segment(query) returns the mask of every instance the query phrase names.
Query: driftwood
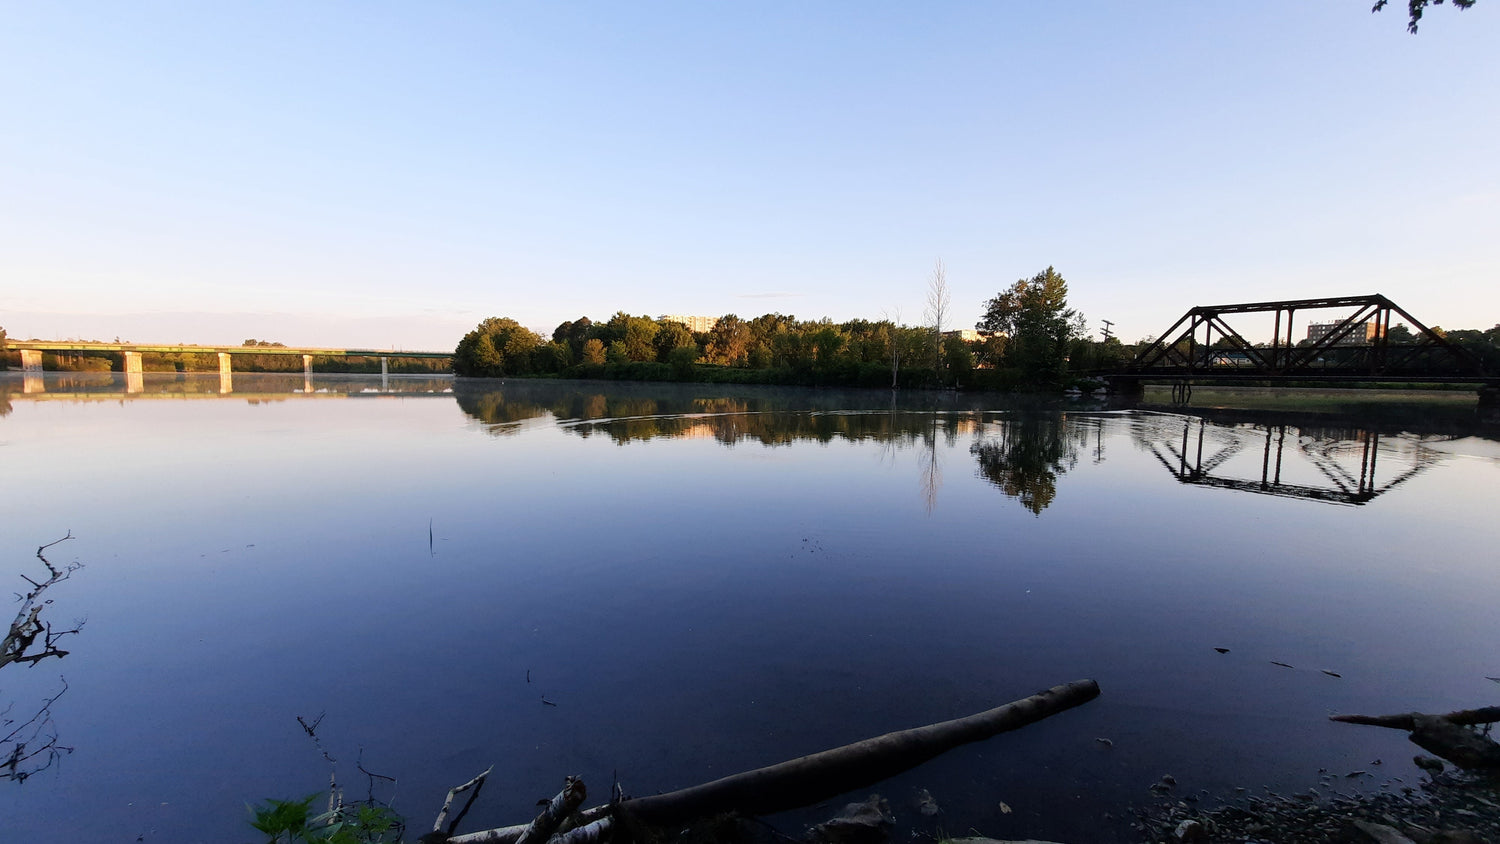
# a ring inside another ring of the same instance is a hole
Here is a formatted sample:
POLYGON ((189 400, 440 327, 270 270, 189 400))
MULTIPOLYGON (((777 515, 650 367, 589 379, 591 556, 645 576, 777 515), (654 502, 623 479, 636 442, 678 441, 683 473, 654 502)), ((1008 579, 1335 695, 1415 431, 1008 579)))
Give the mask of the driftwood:
POLYGON ((1466 770, 1500 770, 1500 746, 1489 737, 1466 727, 1500 722, 1500 707, 1488 707, 1479 709, 1455 711, 1444 715, 1430 715, 1417 712, 1382 716, 1346 715, 1329 716, 1332 721, 1407 730, 1411 732, 1409 739, 1420 747, 1466 770))
MULTIPOLYGON (((591 844, 606 837, 616 815, 653 826, 667 826, 727 812, 754 815, 770 814, 809 805, 880 781, 914 767, 956 747, 1019 728, 1090 701, 1101 693, 1095 680, 1082 680, 1053 687, 1041 693, 970 716, 884 735, 673 792, 622 801, 588 810, 572 820, 576 828, 552 840, 572 844, 591 844)), ((516 844, 529 825, 488 830, 452 837, 449 844, 516 844)))
POLYGON ((493 765, 466 783, 450 789, 433 825, 432 833, 422 836, 421 841, 446 841, 454 832, 477 798, 482 786, 493 769, 493 765), (464 806, 447 826, 447 830, 443 829, 455 798, 466 790, 471 792, 464 806))

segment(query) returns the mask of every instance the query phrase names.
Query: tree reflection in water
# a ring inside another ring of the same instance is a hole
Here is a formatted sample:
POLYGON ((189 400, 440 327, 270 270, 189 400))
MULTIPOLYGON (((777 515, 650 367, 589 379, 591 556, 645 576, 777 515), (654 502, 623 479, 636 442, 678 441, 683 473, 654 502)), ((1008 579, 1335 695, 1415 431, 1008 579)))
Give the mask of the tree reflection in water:
POLYGON ((513 383, 468 386, 460 383, 454 393, 462 409, 498 437, 519 432, 526 420, 550 416, 563 431, 580 437, 603 436, 619 444, 656 439, 712 439, 728 446, 748 441, 777 447, 800 441, 828 443, 838 439, 880 443, 881 460, 910 448, 917 457, 919 494, 929 513, 934 512, 944 476, 944 454, 968 436, 979 476, 1036 516, 1055 502, 1060 477, 1076 468, 1083 455, 1094 465, 1105 461, 1105 429, 1124 424, 1137 447, 1154 457, 1181 483, 1296 498, 1361 504, 1414 476, 1436 459, 1404 421, 1385 432, 1368 410, 1356 417, 1215 409, 1190 414, 1069 410, 1037 404, 1005 411, 985 410, 983 398, 950 399, 924 394, 872 401, 870 394, 768 390, 762 394, 704 396, 685 386, 513 383))
POLYGON ((1069 433, 1078 434, 1086 441, 1088 429, 1076 426, 1076 431, 1069 432, 1069 418, 1065 413, 1048 414, 1019 414, 987 425, 984 436, 972 445, 970 450, 978 460, 980 475, 1031 512, 1038 515, 1053 502, 1057 493, 1057 477, 1077 466, 1079 448, 1069 433))

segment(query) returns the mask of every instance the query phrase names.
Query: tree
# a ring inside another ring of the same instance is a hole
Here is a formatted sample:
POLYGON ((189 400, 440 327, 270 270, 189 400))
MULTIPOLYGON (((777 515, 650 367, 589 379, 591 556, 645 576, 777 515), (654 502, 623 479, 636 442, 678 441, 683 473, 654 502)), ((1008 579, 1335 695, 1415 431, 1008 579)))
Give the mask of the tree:
POLYGON ((659 327, 655 337, 654 343, 657 353, 657 359, 662 362, 669 362, 673 352, 680 348, 692 347, 695 359, 697 355, 697 345, 692 333, 684 323, 673 321, 658 322, 659 327))
POLYGON ((932 332, 932 358, 940 377, 944 367, 942 348, 942 334, 949 310, 950 296, 946 280, 945 265, 940 257, 936 262, 928 284, 925 315, 932 332))
POLYGON ((607 344, 610 349, 618 342, 628 361, 657 361, 657 350, 653 342, 660 328, 654 319, 647 316, 636 317, 622 311, 617 313, 603 326, 608 333, 607 344))
POLYGON ((483 321, 463 338, 456 347, 453 359, 454 372, 460 376, 483 377, 498 377, 529 373, 532 369, 532 354, 544 342, 539 335, 509 318, 491 317, 483 321))
POLYGON ((584 341, 580 354, 580 362, 586 364, 603 364, 606 359, 606 351, 603 342, 596 338, 591 338, 584 341))
MULTIPOLYGON (((1422 17, 1427 6, 1432 5, 1442 5, 1445 0, 1408 0, 1407 4, 1409 16, 1408 31, 1413 34, 1417 33, 1419 21, 1422 17)), ((1473 6, 1477 0, 1453 0, 1453 6, 1462 9, 1467 9, 1473 6)), ((1372 8, 1372 13, 1380 12, 1388 4, 1388 0, 1377 0, 1372 8)))
POLYGON ((733 366, 741 365, 745 362, 751 337, 751 332, 747 324, 734 314, 727 314, 720 318, 714 327, 709 333, 710 339, 705 355, 711 363, 733 366))
POLYGON ((1067 306, 1067 281, 1050 266, 1030 279, 1021 279, 987 303, 985 315, 976 325, 978 330, 1003 333, 1009 336, 1005 351, 1006 363, 1018 369, 1026 380, 1039 384, 1056 384, 1061 382, 1067 370, 1067 350, 1070 339, 1083 335, 1085 328, 1082 315, 1067 306))
POLYGON ((574 321, 566 321, 560 324, 553 332, 551 339, 555 342, 567 343, 571 348, 573 357, 577 358, 581 356, 583 343, 587 340, 593 327, 592 321, 585 315, 574 321))
POLYGON ((3 352, 7 347, 7 335, 4 328, 0 326, 0 352, 3 352))

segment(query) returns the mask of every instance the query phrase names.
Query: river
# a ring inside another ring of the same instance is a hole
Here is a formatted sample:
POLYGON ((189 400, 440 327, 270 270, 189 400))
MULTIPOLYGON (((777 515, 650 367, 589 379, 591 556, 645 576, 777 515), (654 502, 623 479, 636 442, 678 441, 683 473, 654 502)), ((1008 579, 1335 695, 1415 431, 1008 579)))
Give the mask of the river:
MULTIPOLYGON (((351 376, 198 375, 0 374, 0 454, 7 488, 0 575, 14 592, 42 570, 34 549, 72 532, 47 558, 84 565, 50 591, 45 617, 59 630, 85 620, 64 658, 0 671, 0 706, 24 718, 66 685, 50 714, 65 755, 23 783, 0 782, 0 839, 8 841, 250 841, 245 803, 326 789, 331 769, 355 798, 371 787, 419 828, 429 827, 447 789, 496 765, 464 831, 522 821, 572 773, 603 798, 615 778, 634 795, 663 792, 885 732, 970 714, 1068 680, 1096 679, 1099 699, 1026 729, 963 748, 877 786, 909 832, 1100 842, 1129 840, 1129 806, 1154 800, 1148 786, 1171 773, 1178 798, 1313 787, 1325 768, 1344 790, 1394 788, 1419 776, 1401 733, 1327 722, 1330 712, 1444 711, 1493 704, 1500 688, 1496 491, 1500 489, 1500 441, 1451 408, 1364 406, 1358 414, 1107 406, 1092 401, 764 388, 351 376), (943 808, 934 818, 915 810, 920 788, 943 808)), ((772 818, 789 835, 838 807, 772 818)))

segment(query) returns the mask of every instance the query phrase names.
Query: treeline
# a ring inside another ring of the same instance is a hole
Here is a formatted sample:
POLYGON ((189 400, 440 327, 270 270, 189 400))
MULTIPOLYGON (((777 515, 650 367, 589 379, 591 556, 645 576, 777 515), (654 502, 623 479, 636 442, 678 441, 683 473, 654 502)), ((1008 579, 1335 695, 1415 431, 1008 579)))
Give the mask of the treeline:
MULTIPOLYGON (((792 316, 773 313, 747 320, 733 314, 722 316, 710 331, 692 332, 684 323, 618 312, 607 321, 597 322, 586 316, 557 326, 549 340, 507 318, 488 318, 461 340, 453 356, 455 374, 474 377, 539 376, 633 380, 869 386, 919 386, 938 383, 931 332, 886 321, 801 321, 792 316)), ((947 365, 957 377, 974 369, 976 363, 973 345, 951 338, 941 346, 947 365)))
POLYGON ((1067 284, 1053 268, 1018 282, 989 301, 978 331, 946 331, 947 286, 939 263, 929 295, 929 325, 908 327, 891 320, 808 321, 775 312, 746 320, 733 313, 720 317, 709 331, 695 332, 681 322, 619 312, 603 323, 584 317, 559 324, 548 339, 503 316, 486 319, 458 343, 453 360, 456 375, 480 377, 536 376, 654 381, 681 381, 875 387, 952 387, 999 389, 1066 385, 1073 373, 1124 362, 1130 351, 1114 340, 1098 343, 1084 338, 1082 317, 1067 306, 1067 284))

